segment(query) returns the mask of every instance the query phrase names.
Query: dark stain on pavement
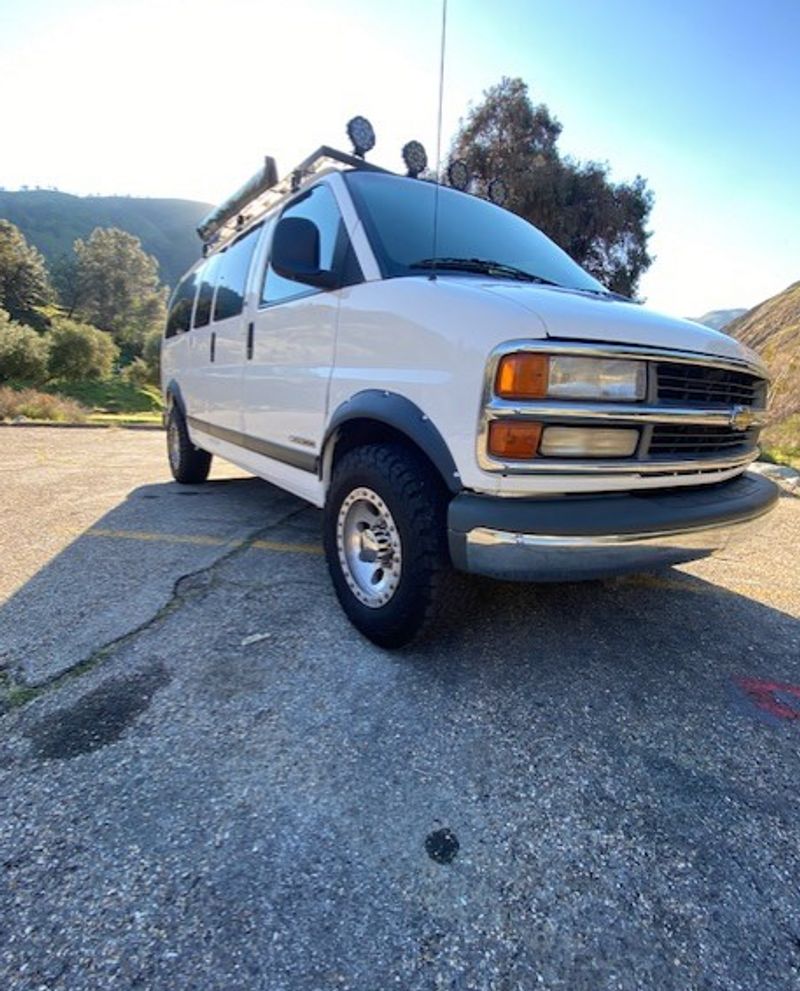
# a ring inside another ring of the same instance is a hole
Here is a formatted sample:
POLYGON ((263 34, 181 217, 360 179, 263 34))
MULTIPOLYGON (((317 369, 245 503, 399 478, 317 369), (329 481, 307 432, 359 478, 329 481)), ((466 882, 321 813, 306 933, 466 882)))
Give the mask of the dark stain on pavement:
POLYGON ((42 759, 69 759, 101 748, 118 740, 126 729, 148 708, 156 691, 168 684, 170 676, 162 664, 154 664, 146 669, 125 677, 110 679, 80 698, 72 705, 47 716, 34 725, 26 734, 31 741, 33 755, 42 759))
POLYGON ((460 845, 456 836, 451 830, 444 828, 430 833, 425 840, 425 849, 431 859, 440 864, 447 864, 452 862, 458 853, 460 845))

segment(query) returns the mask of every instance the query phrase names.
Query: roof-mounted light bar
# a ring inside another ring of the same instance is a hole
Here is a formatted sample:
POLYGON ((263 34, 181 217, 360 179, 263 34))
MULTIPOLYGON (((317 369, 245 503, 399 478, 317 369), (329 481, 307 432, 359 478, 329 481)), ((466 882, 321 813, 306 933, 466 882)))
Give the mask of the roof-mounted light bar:
POLYGON ((197 231, 201 239, 206 243, 230 220, 239 216, 244 208, 262 193, 275 185, 278 181, 277 165, 274 158, 266 156, 262 169, 254 175, 235 193, 222 204, 207 214, 198 224, 197 231))
MULTIPOLYGON (((226 243, 242 229, 256 221, 285 197, 298 190, 303 183, 323 172, 342 168, 381 172, 389 171, 362 159, 323 145, 310 155, 286 176, 278 179, 276 170, 268 175, 267 166, 253 177, 235 194, 205 217, 197 227, 197 232, 204 244, 204 255, 210 250, 216 250, 226 243)), ((274 159, 268 158, 266 162, 271 162, 274 169, 274 159)))
MULTIPOLYGON (((244 229, 257 221, 284 198, 300 189, 302 185, 323 172, 335 169, 350 169, 385 173, 389 171, 364 160, 364 154, 374 146, 375 136, 369 121, 362 117, 355 117, 348 122, 348 132, 354 145, 355 154, 347 154, 325 145, 321 146, 287 175, 279 180, 275 158, 266 157, 262 169, 222 204, 211 211, 202 219, 197 228, 198 234, 203 243, 203 256, 214 250, 218 250, 244 229)), ((409 141, 401 152, 409 177, 416 178, 427 168, 427 157, 424 147, 417 141, 409 141)), ((457 160, 451 163, 447 171, 449 184, 457 189, 466 190, 472 179, 465 161, 457 160)), ((488 188, 489 197, 495 202, 503 203, 508 195, 504 182, 496 180, 488 188)))

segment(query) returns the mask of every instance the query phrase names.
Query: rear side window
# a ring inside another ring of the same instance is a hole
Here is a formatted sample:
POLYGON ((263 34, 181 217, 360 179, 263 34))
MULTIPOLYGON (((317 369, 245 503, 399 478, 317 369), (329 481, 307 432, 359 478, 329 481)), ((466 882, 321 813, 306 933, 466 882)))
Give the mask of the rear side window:
POLYGON ((178 284, 170 302, 165 334, 167 338, 189 331, 193 304, 197 283, 197 270, 190 273, 178 284))
POLYGON ((260 225, 248 232, 228 248, 220 257, 217 288, 214 304, 213 316, 215 322, 239 315, 243 311, 245 289, 251 260, 261 229, 260 225))
POLYGON ((200 281, 193 324, 195 328, 207 326, 211 319, 211 311, 217 275, 219 269, 220 255, 213 255, 205 264, 198 274, 200 281))

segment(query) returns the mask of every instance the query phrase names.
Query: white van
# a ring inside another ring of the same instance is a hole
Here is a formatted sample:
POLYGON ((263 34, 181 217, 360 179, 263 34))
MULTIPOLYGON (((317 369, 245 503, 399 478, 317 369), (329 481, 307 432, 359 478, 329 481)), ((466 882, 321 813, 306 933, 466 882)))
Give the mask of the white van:
POLYGON ((180 282, 171 300, 161 358, 170 465, 177 482, 204 482, 215 454, 323 508, 324 548, 336 593, 351 622, 371 640, 386 647, 407 644, 433 617, 451 568, 506 579, 533 581, 573 580, 662 567, 708 555, 770 509, 778 497, 774 484, 745 470, 757 454, 767 395, 767 372, 758 357, 732 338, 682 319, 668 318, 608 291, 530 223, 484 199, 419 179, 394 174, 324 146, 280 182, 270 159, 263 172, 200 225, 206 254, 180 282))

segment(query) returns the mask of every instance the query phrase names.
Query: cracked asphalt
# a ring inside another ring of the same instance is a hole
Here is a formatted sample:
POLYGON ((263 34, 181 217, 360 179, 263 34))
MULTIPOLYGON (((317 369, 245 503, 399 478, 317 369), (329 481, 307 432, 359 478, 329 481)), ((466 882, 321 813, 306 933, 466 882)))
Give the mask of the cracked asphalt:
POLYGON ((636 989, 788 989, 800 987, 800 822, 797 785, 800 744, 800 499, 784 496, 765 528, 727 555, 655 576, 536 588, 471 581, 435 639, 393 655, 379 651, 348 626, 335 602, 319 550, 319 513, 268 485, 219 464, 207 485, 182 489, 170 482, 159 432, 0 429, 0 688, 6 709, 0 720, 0 985, 5 989, 189 989, 491 991, 636 989))

